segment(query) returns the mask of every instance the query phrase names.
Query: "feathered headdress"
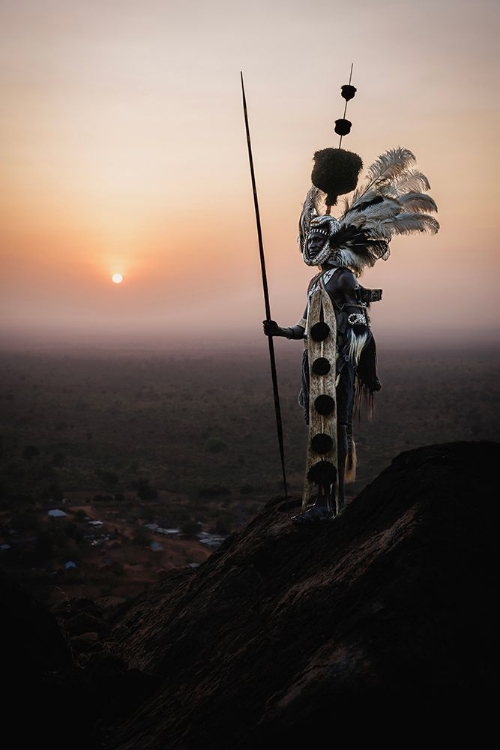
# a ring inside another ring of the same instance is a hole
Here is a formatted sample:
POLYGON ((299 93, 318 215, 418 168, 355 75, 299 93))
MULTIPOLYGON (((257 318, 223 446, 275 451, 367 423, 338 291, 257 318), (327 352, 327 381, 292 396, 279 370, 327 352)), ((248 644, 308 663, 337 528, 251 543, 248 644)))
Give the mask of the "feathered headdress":
POLYGON ((385 152, 369 167, 363 184, 355 190, 350 201, 346 199, 344 212, 338 220, 328 214, 330 204, 323 190, 314 181, 306 196, 299 222, 299 242, 304 261, 308 265, 327 265, 348 267, 357 275, 380 259, 387 260, 390 254, 389 244, 394 235, 410 234, 416 232, 428 232, 434 235, 439 229, 439 223, 431 214, 437 212, 436 202, 425 192, 431 188, 427 177, 416 168, 416 160, 414 154, 406 148, 399 147, 385 152))

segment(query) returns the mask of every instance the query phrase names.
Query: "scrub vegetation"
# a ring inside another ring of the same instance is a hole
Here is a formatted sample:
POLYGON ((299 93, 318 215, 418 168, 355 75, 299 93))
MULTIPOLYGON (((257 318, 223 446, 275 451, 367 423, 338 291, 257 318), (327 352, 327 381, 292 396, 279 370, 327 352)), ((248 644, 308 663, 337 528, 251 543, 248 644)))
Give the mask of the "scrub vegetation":
MULTIPOLYGON (((146 523, 181 528, 190 547, 169 556, 171 566, 201 562, 211 551, 190 542, 198 530, 225 535, 237 530, 255 515, 266 501, 284 492, 275 410, 267 346, 261 352, 221 351, 214 356, 189 352, 157 353, 133 351, 7 352, 1 353, 0 403, 1 407, 0 506, 3 544, 12 542, 12 529, 33 541, 39 557, 27 561, 46 564, 51 557, 82 559, 84 520, 99 518, 130 544, 126 562, 116 566, 107 586, 110 592, 133 565, 133 556, 152 542, 146 523), (48 510, 58 508, 69 512, 63 534, 45 526, 48 510)), ((348 502, 402 451, 429 444, 462 440, 500 440, 500 353, 495 349, 427 351, 380 350, 379 373, 383 388, 376 396, 373 418, 363 412, 353 425, 358 457, 358 478, 348 488, 348 502)), ((301 495, 307 432, 297 398, 300 385, 301 344, 281 342, 275 346, 288 494, 301 495)), ((155 575, 169 565, 155 557, 155 575)))

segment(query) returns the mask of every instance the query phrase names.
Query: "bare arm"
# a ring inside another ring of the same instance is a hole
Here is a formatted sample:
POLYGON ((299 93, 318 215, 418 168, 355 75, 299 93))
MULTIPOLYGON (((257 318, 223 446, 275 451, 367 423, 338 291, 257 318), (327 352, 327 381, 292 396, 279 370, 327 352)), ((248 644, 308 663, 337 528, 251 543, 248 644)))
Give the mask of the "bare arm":
POLYGON ((273 320, 264 320, 263 323, 264 334, 268 336, 274 336, 285 337, 289 339, 303 339, 305 330, 303 326, 298 324, 291 327, 281 327, 273 320))
POLYGON ((366 312, 366 305, 362 300, 361 289, 356 278, 352 272, 345 268, 335 274, 326 286, 327 290, 341 310, 347 314, 347 324, 352 327, 356 333, 361 333, 369 327, 369 321, 366 312))

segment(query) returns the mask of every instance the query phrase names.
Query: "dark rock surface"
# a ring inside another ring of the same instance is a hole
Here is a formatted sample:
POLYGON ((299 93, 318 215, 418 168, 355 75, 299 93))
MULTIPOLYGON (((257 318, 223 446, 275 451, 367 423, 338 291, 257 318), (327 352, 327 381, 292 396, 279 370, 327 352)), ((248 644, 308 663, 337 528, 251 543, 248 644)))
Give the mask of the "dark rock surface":
POLYGON ((306 746, 326 742, 380 741, 395 747, 431 742, 472 741, 482 747, 497 719, 493 705, 498 683, 498 476, 500 444, 480 441, 427 446, 401 454, 332 521, 311 528, 294 526, 289 520, 299 503, 299 498, 275 498, 241 532, 234 534, 196 570, 181 571, 151 588, 116 614, 104 616, 92 603, 65 613, 41 613, 2 583, 3 609, 13 649, 22 656, 22 678, 31 702, 23 708, 38 717, 37 741, 56 747, 116 750, 195 750, 203 748, 249 750, 265 743, 306 746), (68 640, 91 624, 97 636, 75 652, 68 640), (57 711, 57 722, 41 721, 51 706, 57 711), (70 720, 70 738, 57 724, 70 720), (17 629, 12 622, 30 618, 17 629), (65 636, 55 635, 54 622, 65 636))

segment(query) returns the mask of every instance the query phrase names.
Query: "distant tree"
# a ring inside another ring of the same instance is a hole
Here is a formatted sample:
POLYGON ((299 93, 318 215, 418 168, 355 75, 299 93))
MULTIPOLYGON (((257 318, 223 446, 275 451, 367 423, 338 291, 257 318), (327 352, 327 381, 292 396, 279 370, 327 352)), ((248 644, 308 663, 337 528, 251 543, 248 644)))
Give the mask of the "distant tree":
POLYGON ((83 530, 79 524, 70 521, 65 524, 64 530, 67 536, 77 542, 83 541, 84 535, 83 530))
POLYGON ((123 565, 119 563, 115 563, 112 568, 112 572, 111 570, 113 576, 119 578, 119 577, 123 577, 126 575, 126 571, 123 565))
POLYGON ((138 484, 136 492, 139 499, 144 501, 157 499, 158 493, 150 484, 148 479, 143 480, 138 484))
POLYGON ((36 531, 40 525, 37 514, 33 511, 25 510, 27 511, 13 512, 11 519, 11 526, 17 531, 36 531))
POLYGON ((199 493, 200 497, 218 497, 231 495, 231 491, 227 486, 215 484, 200 488, 199 493))
POLYGON ((63 500, 64 496, 63 492, 60 486, 57 482, 53 482, 42 490, 42 499, 47 500, 51 502, 59 503, 63 500))
POLYGON ((114 498, 113 497, 113 496, 108 494, 108 495, 97 494, 92 498, 92 502, 112 502, 114 498))
POLYGON ((37 563, 45 563, 53 558, 55 550, 54 540, 52 534, 48 531, 41 531, 38 535, 36 540, 34 552, 34 558, 37 563))
POLYGON ((200 532, 201 526, 199 522, 190 520, 181 525, 181 531, 184 536, 189 537, 193 537, 200 532))
POLYGON ((55 473, 54 468, 47 463, 44 463, 37 472, 36 477, 38 479, 45 479, 49 478, 54 477, 55 473))
POLYGON ((40 454, 39 450, 36 446, 32 445, 28 445, 23 449, 22 453, 22 457, 27 460, 31 460, 36 456, 40 454))
POLYGON ((205 443, 204 447, 206 451, 211 452, 222 452, 228 449, 228 446, 226 442, 220 438, 214 437, 210 437, 205 443))
POLYGON ((218 518, 215 525, 215 533, 222 536, 226 536, 230 534, 230 528, 228 527, 226 519, 218 518))
POLYGON ((186 507, 176 507, 174 508, 169 508, 169 513, 168 517, 164 517, 158 518, 158 525, 165 528, 172 527, 181 527, 181 525, 191 519, 190 510, 186 507))
POLYGON ((115 472, 109 471, 104 471, 100 470, 96 472, 98 477, 103 483, 106 489, 106 490, 110 491, 117 485, 119 481, 119 477, 115 472))
POLYGON ((151 539, 151 535, 149 531, 142 526, 136 526, 134 532, 132 540, 134 545, 142 547, 146 546, 150 543, 151 539))
POLYGON ((26 471, 20 464, 14 463, 9 463, 5 469, 5 474, 14 479, 23 479, 26 475, 26 471))
POLYGON ((139 510, 139 517, 145 521, 149 523, 154 522, 156 516, 154 508, 148 507, 143 505, 139 510))

